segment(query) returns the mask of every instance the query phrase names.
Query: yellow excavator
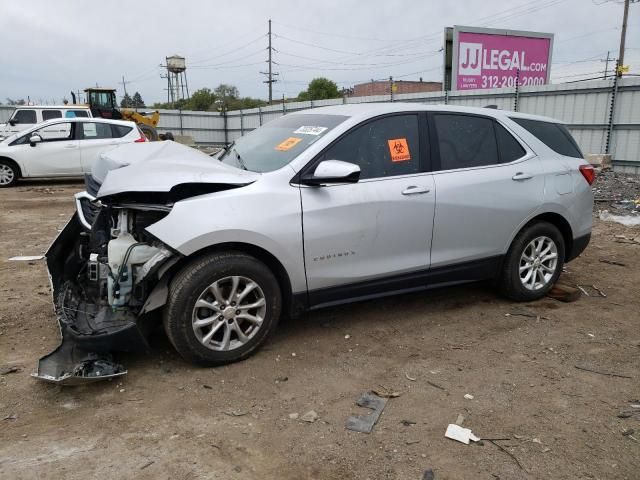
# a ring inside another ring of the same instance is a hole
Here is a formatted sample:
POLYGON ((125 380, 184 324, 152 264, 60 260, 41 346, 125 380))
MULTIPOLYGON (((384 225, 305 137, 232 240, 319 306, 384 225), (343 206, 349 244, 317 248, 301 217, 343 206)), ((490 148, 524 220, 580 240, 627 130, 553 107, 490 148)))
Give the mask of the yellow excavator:
MULTIPOLYGON (((115 89, 103 88, 98 87, 94 88, 88 88, 84 90, 87 103, 92 113, 93 117, 132 121, 136 123, 142 132, 150 141, 165 140, 172 140, 174 136, 170 133, 159 135, 156 129, 160 118, 160 114, 157 110, 151 113, 143 112, 142 113, 132 109, 124 108, 119 108, 116 100, 115 89)), ((75 94, 71 92, 73 103, 77 104, 75 94)))

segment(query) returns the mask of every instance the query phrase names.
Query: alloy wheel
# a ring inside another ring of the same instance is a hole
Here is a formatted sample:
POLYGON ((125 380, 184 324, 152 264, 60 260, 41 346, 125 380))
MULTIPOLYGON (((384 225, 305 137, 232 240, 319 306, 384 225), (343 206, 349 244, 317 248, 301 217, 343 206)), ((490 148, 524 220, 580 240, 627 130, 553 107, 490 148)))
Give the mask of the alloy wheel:
POLYGON ((519 275, 521 283, 526 289, 534 291, 542 289, 549 284, 556 271, 558 260, 558 252, 556 244, 551 238, 545 236, 541 236, 532 240, 525 248, 521 256, 519 263, 519 275))
POLYGON ((227 351, 239 348, 253 338, 260 328, 265 317, 267 306, 265 296, 259 285, 251 279, 243 276, 228 276, 215 281, 202 292, 195 303, 192 315, 192 324, 195 335, 202 345, 212 350, 219 351, 227 351))
POLYGON ((8 185, 12 183, 14 179, 15 174, 12 168, 7 165, 1 164, 0 165, 0 185, 8 185))

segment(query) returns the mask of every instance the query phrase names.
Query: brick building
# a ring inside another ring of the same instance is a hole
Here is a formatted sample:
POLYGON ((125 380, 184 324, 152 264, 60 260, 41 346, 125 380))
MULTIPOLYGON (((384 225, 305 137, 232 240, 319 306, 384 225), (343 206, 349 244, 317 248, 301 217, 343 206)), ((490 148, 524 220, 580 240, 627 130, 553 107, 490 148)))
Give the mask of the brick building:
MULTIPOLYGON (((415 81, 393 80, 394 87, 393 92, 395 94, 428 92, 442 91, 442 82, 420 81, 415 81)), ((391 91, 391 87, 389 79, 384 81, 373 81, 355 85, 349 93, 349 96, 355 97, 377 95, 388 95, 391 91)))

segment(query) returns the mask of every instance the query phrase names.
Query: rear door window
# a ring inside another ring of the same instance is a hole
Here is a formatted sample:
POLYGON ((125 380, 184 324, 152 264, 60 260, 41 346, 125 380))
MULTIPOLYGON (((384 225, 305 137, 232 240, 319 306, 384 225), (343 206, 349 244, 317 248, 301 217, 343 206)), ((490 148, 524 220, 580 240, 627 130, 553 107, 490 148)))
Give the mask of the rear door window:
POLYGON ((405 175, 420 172, 419 124, 417 114, 404 114, 388 116, 368 122, 363 125, 352 130, 330 147, 322 156, 322 160, 341 160, 359 165, 361 170, 360 179, 377 178, 405 175))
POLYGON ((71 110, 66 113, 69 114, 69 113, 74 114, 71 116, 77 117, 88 118, 89 116, 87 111, 85 110, 71 110))
POLYGON ((62 114, 60 110, 42 110, 42 117, 43 121, 45 121, 57 118, 62 118, 62 114))
POLYGON ((494 123, 493 119, 477 116, 454 114, 437 113, 433 115, 433 119, 437 136, 440 155, 440 170, 446 170, 477 167, 498 164, 500 161, 494 128, 494 123))
POLYGON ((565 126, 560 124, 535 120, 516 118, 510 118, 527 130, 547 146, 558 154, 576 158, 584 158, 577 144, 565 126))
POLYGON ((108 139, 113 137, 111 125, 105 123, 83 122, 81 123, 82 127, 81 131, 82 133, 82 139, 87 140, 108 139))
POLYGON ((24 124, 33 124, 37 123, 36 110, 18 110, 15 114, 12 119, 17 121, 15 123, 24 124))

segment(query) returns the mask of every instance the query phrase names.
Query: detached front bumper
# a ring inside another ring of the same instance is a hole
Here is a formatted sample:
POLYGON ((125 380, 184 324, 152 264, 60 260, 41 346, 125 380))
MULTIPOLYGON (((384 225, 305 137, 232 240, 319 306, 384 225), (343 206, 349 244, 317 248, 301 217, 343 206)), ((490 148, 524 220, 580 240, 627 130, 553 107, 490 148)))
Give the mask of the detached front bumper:
POLYGON ((145 351, 148 347, 145 336, 139 327, 136 317, 126 309, 114 309, 107 305, 97 305, 86 299, 82 289, 77 283, 84 261, 80 258, 83 229, 81 220, 76 212, 54 241, 45 255, 53 296, 54 305, 62 341, 58 348, 39 360, 37 371, 31 376, 43 381, 65 385, 76 385, 125 375, 127 371, 120 364, 113 362, 111 351, 145 351))

